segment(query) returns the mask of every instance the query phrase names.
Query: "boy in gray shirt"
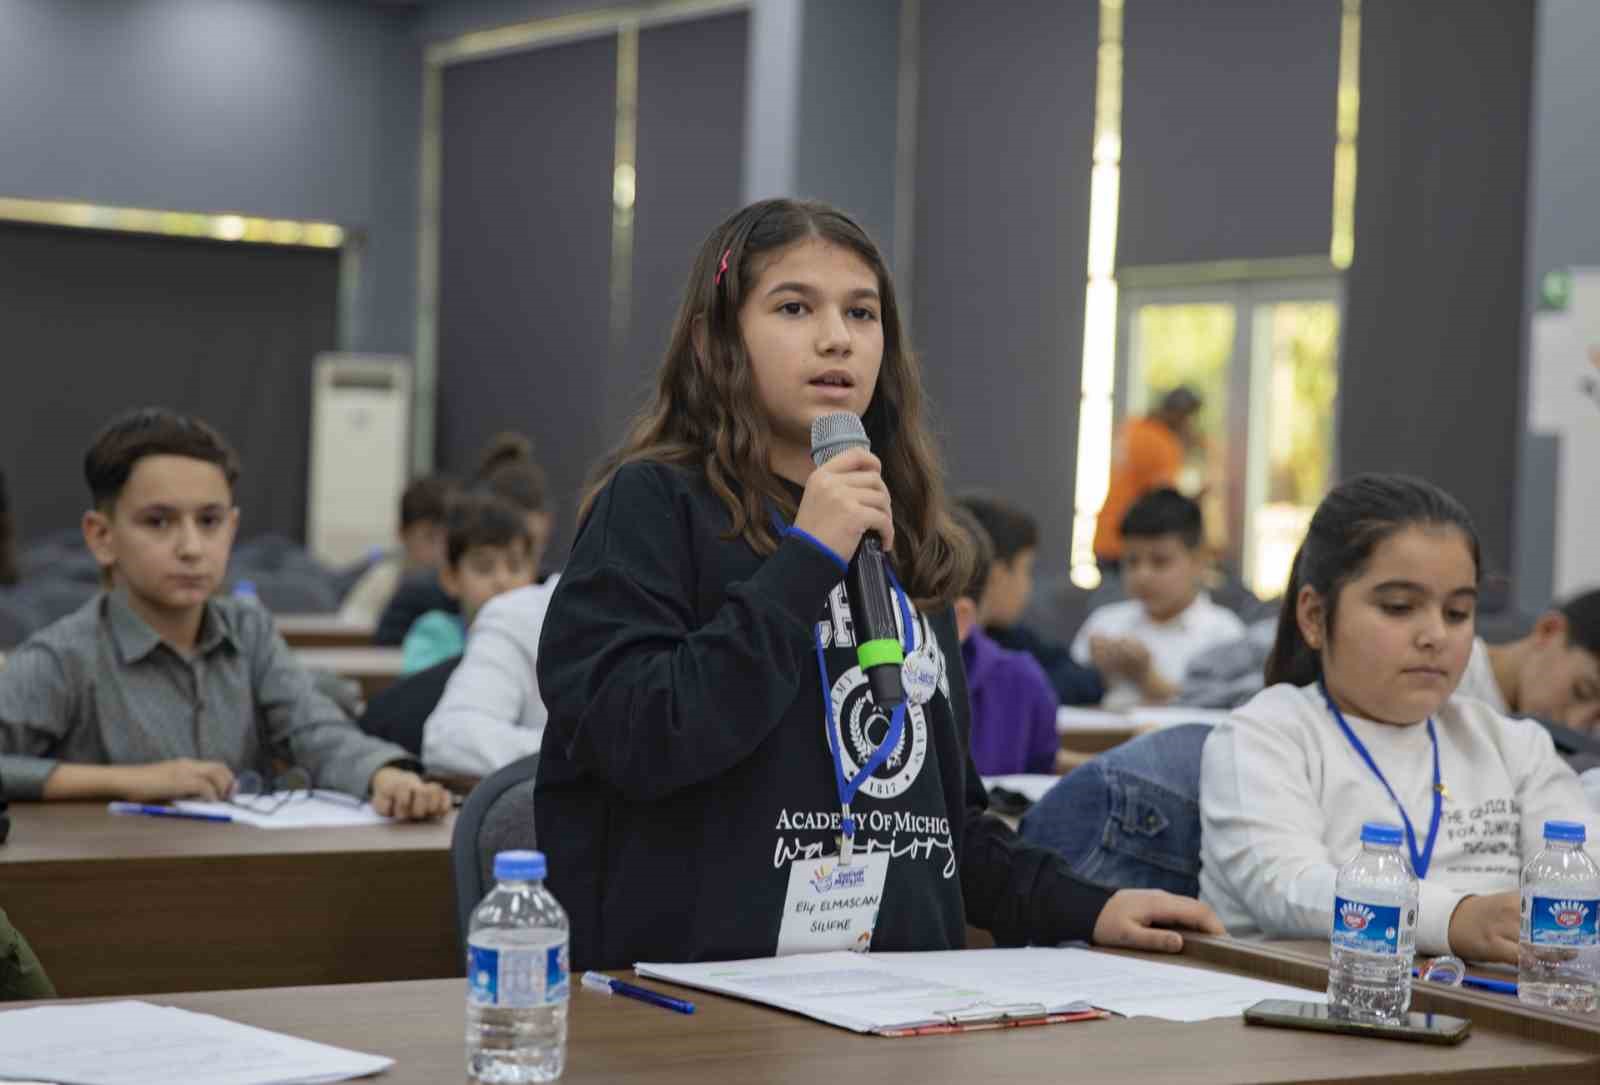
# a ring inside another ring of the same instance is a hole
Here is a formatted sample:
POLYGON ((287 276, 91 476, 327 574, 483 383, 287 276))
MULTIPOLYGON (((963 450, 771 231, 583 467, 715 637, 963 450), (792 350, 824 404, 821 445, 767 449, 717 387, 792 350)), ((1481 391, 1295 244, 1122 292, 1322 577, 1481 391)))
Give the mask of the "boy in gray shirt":
POLYGON ((269 615, 254 602, 213 596, 225 574, 240 512, 232 501, 238 461, 221 436, 201 421, 153 407, 121 416, 103 431, 85 457, 85 474, 94 505, 83 517, 83 534, 107 581, 107 591, 23 644, 0 672, 0 778, 12 799, 221 799, 231 794, 236 773, 254 769, 270 780, 274 760, 302 767, 319 785, 370 798, 378 813, 412 820, 437 816, 449 810, 449 794, 419 777, 406 750, 363 734, 314 685, 277 634, 269 615))

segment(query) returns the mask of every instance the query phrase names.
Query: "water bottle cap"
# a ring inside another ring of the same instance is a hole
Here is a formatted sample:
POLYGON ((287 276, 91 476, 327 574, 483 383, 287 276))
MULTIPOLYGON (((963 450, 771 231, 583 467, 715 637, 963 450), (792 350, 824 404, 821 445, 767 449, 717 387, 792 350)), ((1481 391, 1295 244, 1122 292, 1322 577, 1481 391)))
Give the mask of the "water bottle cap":
POLYGON ((1377 822, 1367 822, 1362 826, 1361 841, 1365 844, 1373 844, 1383 846, 1397 847, 1403 842, 1403 834, 1401 828, 1392 824, 1377 822))
POLYGON ((1584 824, 1577 822, 1558 820, 1549 820, 1545 822, 1544 833, 1546 840, 1579 843, 1584 843, 1586 839, 1586 828, 1584 824))
POLYGON ((508 850, 496 853, 494 864, 494 876, 498 880, 526 881, 546 878, 547 868, 546 857, 542 852, 530 850, 508 850))

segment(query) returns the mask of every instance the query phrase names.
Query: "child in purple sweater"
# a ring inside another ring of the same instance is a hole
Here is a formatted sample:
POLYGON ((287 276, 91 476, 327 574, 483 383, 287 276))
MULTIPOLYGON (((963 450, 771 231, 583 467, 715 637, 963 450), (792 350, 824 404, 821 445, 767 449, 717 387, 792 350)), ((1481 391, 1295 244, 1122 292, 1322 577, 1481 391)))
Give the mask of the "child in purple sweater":
POLYGON ((955 602, 954 609, 971 703, 971 753, 979 773, 986 776, 1022 773, 1056 773, 1059 742, 1055 723, 1058 701, 1047 675, 1031 654, 1001 647, 982 628, 979 617, 994 555, 993 543, 977 519, 966 509, 957 505, 951 512, 956 521, 974 539, 977 558, 972 577, 955 602))

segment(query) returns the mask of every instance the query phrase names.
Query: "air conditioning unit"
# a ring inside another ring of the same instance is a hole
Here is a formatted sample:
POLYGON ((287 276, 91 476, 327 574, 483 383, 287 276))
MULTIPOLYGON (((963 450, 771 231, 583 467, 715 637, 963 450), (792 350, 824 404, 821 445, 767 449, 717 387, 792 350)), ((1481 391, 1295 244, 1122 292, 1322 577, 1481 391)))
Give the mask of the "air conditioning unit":
POLYGON ((393 547, 398 529, 398 504, 409 475, 409 427, 412 405, 412 367, 409 359, 397 356, 324 352, 316 358, 313 373, 312 415, 307 526, 309 548, 315 557, 330 565, 347 565, 369 554, 373 549, 393 547))

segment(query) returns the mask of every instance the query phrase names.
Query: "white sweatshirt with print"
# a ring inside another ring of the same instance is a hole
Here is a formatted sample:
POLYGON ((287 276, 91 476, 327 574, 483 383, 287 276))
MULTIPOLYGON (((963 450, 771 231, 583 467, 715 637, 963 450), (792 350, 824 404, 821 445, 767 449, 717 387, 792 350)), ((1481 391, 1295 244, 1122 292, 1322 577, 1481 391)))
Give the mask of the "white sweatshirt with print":
MULTIPOLYGON (((1361 825, 1368 820, 1402 824, 1393 800, 1333 719, 1317 686, 1271 686, 1237 709, 1209 735, 1203 752, 1201 781, 1202 841, 1201 899, 1211 905, 1231 934, 1243 937, 1328 938, 1337 868, 1359 849, 1361 825)), ((1592 854, 1597 826, 1575 773, 1557 756, 1548 733, 1535 722, 1508 719, 1480 701, 1456 695, 1434 717, 1439 745, 1440 778, 1446 790, 1438 835, 1427 877, 1421 885, 1416 947, 1422 954, 1448 953, 1448 925, 1454 909, 1464 896, 1517 890, 1521 866, 1540 848, 1545 819, 1575 820, 1587 824, 1592 854)), ((1410 816, 1420 850, 1425 847, 1433 796, 1432 750, 1426 727, 1383 724, 1346 716, 1410 816)))

